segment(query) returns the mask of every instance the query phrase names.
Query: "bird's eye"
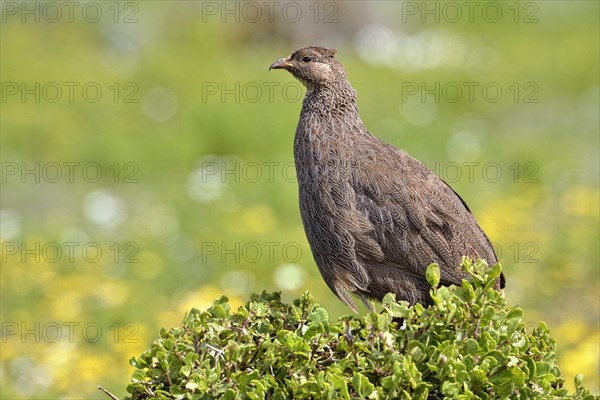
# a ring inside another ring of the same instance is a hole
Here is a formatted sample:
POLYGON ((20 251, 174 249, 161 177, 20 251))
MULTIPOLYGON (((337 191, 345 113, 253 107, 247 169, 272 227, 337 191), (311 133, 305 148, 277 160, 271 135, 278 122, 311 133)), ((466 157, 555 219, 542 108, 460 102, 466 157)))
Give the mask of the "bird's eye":
POLYGON ((304 62, 308 62, 312 61, 312 57, 307 57, 309 56, 305 57, 301 60, 304 62))

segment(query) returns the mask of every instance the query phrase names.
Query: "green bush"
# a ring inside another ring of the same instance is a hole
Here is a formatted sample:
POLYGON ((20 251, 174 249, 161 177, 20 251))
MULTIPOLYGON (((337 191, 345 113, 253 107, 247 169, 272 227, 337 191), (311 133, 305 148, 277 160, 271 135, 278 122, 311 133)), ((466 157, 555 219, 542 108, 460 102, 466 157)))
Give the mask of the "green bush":
POLYGON ((162 330, 149 351, 130 361, 136 369, 128 386, 129 399, 211 399, 298 399, 302 398, 345 399, 441 399, 558 398, 595 399, 583 386, 580 374, 575 380, 576 392, 569 395, 564 386, 564 379, 555 361, 555 342, 544 322, 535 327, 527 326, 522 321, 522 310, 507 306, 503 295, 492 288, 501 266, 488 269, 485 262, 464 260, 462 266, 471 276, 458 287, 439 287, 439 269, 433 264, 426 272, 434 305, 426 308, 420 305, 410 306, 405 302, 396 302, 392 295, 385 296, 382 313, 369 313, 362 317, 351 315, 342 317, 336 322, 329 322, 327 310, 317 305, 309 292, 289 304, 281 302, 280 293, 254 295, 246 305, 233 312, 225 296, 206 311, 192 310, 185 316, 182 327, 162 330))

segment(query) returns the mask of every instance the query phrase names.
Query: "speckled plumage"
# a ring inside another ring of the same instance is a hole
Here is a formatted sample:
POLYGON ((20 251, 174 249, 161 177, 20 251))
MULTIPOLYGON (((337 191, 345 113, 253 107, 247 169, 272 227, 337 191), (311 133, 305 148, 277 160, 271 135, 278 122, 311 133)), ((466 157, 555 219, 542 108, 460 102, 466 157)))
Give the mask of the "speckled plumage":
MULTIPOLYGON (((356 102, 356 93, 348 81, 344 69, 334 57, 335 50, 318 47, 305 47, 272 64, 271 68, 286 69, 308 87, 295 137, 294 150, 300 197, 300 210, 307 238, 316 262, 324 279, 333 292, 350 307, 357 310, 350 293, 358 295, 365 303, 372 298, 381 300, 387 292, 395 293, 397 299, 415 303, 430 304, 429 287, 425 279, 425 269, 432 261, 440 264, 441 284, 460 284, 463 275, 459 267, 462 256, 485 259, 490 265, 497 263, 497 258, 488 238, 479 226, 465 203, 453 189, 420 162, 370 134, 360 118, 356 102)), ((504 286, 504 276, 498 280, 497 287, 504 286)))

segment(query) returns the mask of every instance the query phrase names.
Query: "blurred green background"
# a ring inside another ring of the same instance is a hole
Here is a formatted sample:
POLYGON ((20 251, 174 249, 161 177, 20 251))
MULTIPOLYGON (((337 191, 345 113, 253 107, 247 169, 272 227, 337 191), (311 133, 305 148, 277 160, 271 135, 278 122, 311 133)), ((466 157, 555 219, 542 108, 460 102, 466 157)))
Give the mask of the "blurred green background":
POLYGON ((309 251, 299 216, 292 145, 304 90, 288 73, 266 69, 275 60, 306 44, 335 47, 357 92, 362 118, 372 133, 421 160, 445 178, 462 195, 497 248, 507 277, 506 295, 510 304, 522 306, 529 322, 547 321, 557 339, 559 363, 571 384, 575 373, 585 373, 587 386, 599 393, 599 267, 599 3, 594 1, 495 2, 214 2, 182 1, 108 2, 2 2, 1 51, 2 264, 1 269, 1 398, 106 398, 95 387, 99 384, 123 397, 132 369, 127 360, 147 349, 161 327, 177 326, 187 308, 204 308, 223 293, 239 305, 253 292, 281 290, 288 301, 308 289, 336 317, 349 311, 324 285, 309 251))

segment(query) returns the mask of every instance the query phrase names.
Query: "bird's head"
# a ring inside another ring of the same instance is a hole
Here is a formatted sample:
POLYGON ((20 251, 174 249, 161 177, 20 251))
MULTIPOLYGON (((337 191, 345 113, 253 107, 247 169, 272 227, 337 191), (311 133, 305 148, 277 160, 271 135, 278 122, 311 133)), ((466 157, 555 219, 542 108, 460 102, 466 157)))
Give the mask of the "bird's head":
POLYGON ((297 50, 289 56, 278 60, 271 64, 269 70, 274 69, 286 69, 306 86, 309 92, 320 86, 325 86, 335 81, 338 76, 346 77, 343 68, 334 57, 336 50, 315 46, 308 46, 297 50))

